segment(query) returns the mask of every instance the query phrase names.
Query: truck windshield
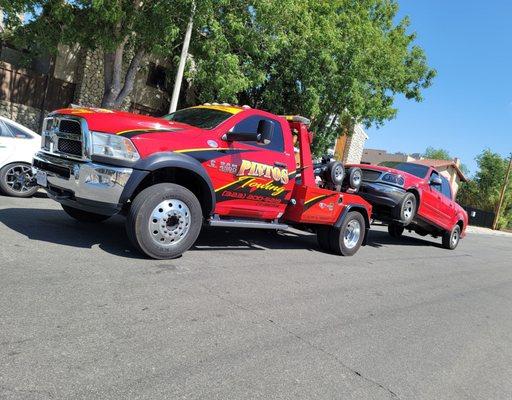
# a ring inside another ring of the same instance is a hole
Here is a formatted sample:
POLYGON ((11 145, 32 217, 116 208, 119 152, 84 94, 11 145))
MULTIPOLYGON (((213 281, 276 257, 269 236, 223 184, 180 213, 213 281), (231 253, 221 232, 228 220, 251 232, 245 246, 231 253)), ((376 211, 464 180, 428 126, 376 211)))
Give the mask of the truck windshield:
POLYGON ((212 129, 233 115, 229 112, 207 108, 186 108, 164 116, 163 118, 167 120, 183 123, 196 127, 204 129, 212 129))
POLYGON ((424 178, 429 170, 429 167, 422 165, 412 163, 402 162, 398 162, 386 161, 388 162, 383 162, 378 165, 403 171, 410 174, 414 175, 420 178, 424 178))

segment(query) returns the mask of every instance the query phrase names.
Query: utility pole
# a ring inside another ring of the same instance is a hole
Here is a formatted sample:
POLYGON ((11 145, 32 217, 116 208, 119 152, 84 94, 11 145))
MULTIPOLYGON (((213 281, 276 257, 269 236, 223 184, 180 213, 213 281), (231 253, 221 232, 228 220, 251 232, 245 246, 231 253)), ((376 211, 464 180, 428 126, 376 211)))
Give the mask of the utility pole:
POLYGON ((176 74, 174 86, 171 101, 169 112, 171 113, 176 111, 183 77, 185 67, 188 56, 188 52, 191 36, 193 25, 193 20, 195 12, 196 7, 195 0, 192 1, 189 23, 188 22, 184 40, 179 63, 178 68, 176 74))
POLYGON ((509 177, 512 167, 512 153, 511 153, 509 161, 508 169, 507 170, 501 191, 498 205, 495 217, 493 224, 493 230, 497 230, 496 229, 498 223, 499 217, 505 194, 508 183, 509 177))
POLYGON ((40 107, 39 128, 38 132, 41 133, 42 131, 45 116, 45 111, 47 104, 47 99, 51 81, 55 73, 55 58, 52 54, 50 57, 48 70, 45 76, 45 80, 43 96, 42 101, 40 107))

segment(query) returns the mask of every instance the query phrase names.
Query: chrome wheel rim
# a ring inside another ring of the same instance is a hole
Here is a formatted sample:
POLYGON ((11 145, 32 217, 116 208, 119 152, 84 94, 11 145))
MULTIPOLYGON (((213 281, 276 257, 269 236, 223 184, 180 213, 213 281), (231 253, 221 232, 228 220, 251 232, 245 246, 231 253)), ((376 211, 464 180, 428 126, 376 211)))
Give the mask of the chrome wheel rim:
POLYGON ((361 183, 361 179, 362 177, 360 173, 355 173, 353 176, 352 182, 352 186, 355 188, 359 187, 361 183))
POLYGON ((9 186, 12 191, 23 193, 29 191, 31 188, 29 184, 32 178, 32 171, 30 166, 17 164, 11 167, 7 171, 5 177, 5 183, 9 186))
POLYGON ((351 220, 347 225, 345 230, 343 239, 345 247, 349 249, 354 248, 357 244, 361 235, 361 226, 358 220, 351 220))
POLYGON ((154 208, 151 214, 148 226, 150 236, 154 242, 160 246, 170 247, 178 244, 185 238, 190 229, 191 221, 191 215, 188 206, 182 201, 175 199, 169 199, 161 202, 154 208))
POLYGON ((335 177, 336 181, 340 181, 343 177, 344 172, 343 167, 338 165, 335 169, 334 172, 335 177))
POLYGON ((414 204, 412 199, 408 200, 404 203, 404 208, 403 215, 405 220, 407 220, 411 218, 413 213, 413 206, 414 204))
POLYGON ((451 243, 452 241, 452 246, 455 246, 457 243, 459 239, 459 233, 457 229, 456 228, 452 234, 452 236, 451 243))

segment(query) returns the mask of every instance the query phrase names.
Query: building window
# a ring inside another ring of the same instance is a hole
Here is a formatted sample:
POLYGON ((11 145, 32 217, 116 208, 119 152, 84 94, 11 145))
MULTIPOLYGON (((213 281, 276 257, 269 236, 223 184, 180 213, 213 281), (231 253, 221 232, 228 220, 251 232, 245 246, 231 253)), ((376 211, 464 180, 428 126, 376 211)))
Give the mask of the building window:
POLYGON ((166 79, 166 68, 162 66, 158 65, 154 63, 150 63, 149 66, 148 76, 146 84, 149 86, 157 88, 163 90, 165 89, 166 79))

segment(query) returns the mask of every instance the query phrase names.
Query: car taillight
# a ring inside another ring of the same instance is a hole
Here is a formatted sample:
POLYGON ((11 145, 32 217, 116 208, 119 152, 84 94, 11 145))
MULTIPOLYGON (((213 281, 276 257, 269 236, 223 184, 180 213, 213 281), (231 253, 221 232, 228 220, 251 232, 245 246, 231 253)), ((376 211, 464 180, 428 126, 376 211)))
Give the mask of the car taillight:
POLYGON ((405 179, 400 175, 395 174, 391 173, 387 173, 382 176, 382 181, 390 183, 401 186, 403 186, 405 182, 405 179))

